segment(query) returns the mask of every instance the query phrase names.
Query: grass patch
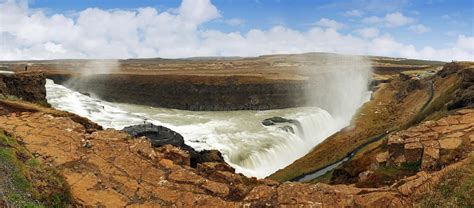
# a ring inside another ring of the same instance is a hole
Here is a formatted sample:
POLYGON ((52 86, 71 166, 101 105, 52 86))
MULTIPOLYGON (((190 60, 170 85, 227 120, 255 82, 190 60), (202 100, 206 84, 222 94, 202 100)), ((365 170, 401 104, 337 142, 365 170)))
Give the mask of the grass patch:
POLYGON ((474 207, 474 160, 472 157, 469 162, 465 166, 455 170, 451 171, 442 177, 440 184, 434 188, 434 190, 422 198, 418 203, 416 207, 474 207))
POLYGON ((55 170, 49 167, 45 167, 28 152, 24 147, 19 144, 14 137, 6 134, 0 129, 0 172, 3 172, 0 176, 0 193, 4 196, 4 200, 7 205, 13 207, 65 207, 72 203, 69 193, 69 189, 63 177, 55 170))
POLYGON ((390 166, 383 166, 376 170, 381 174, 385 174, 384 175, 395 177, 394 176, 400 175, 401 170, 396 167, 390 166))
POLYGON ((381 59, 383 60, 377 60, 377 62, 393 64, 410 65, 425 65, 440 66, 444 65, 446 62, 437 61, 427 60, 406 59, 398 60, 385 60, 381 59))
POLYGON ((21 99, 13 95, 10 95, 0 94, 0 99, 5 100, 12 100, 16 101, 21 100, 21 99))
POLYGON ((420 170, 421 166, 421 161, 417 161, 415 162, 406 162, 401 164, 401 169, 408 171, 412 171, 416 173, 417 172, 420 170))

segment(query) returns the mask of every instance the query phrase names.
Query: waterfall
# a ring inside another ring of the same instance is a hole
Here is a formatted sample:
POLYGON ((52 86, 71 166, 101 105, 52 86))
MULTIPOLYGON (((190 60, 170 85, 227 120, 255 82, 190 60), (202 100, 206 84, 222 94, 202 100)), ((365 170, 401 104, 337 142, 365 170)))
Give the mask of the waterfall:
MULTIPOLYGON (((366 91, 359 92, 362 88, 354 88, 357 92, 352 91, 351 97, 345 97, 351 105, 349 110, 341 111, 341 105, 336 105, 337 108, 327 111, 317 107, 305 107, 263 111, 231 111, 205 112, 158 108, 137 105, 113 103, 90 97, 56 84, 51 80, 47 80, 46 86, 48 102, 57 109, 71 112, 90 119, 106 128, 122 129, 127 126, 143 123, 145 121, 164 126, 174 130, 183 135, 186 143, 197 150, 216 149, 222 153, 225 160, 239 172, 245 175, 263 178, 288 165, 306 154, 315 146, 332 134, 349 124, 350 119, 355 111, 363 102, 359 95, 363 94, 366 98, 366 91), (275 116, 280 116, 298 121, 300 125, 290 124, 296 133, 287 132, 276 126, 263 126, 260 121, 275 116)), ((337 99, 333 99, 328 102, 321 102, 325 106, 336 101, 344 102, 339 94, 335 93, 337 99)), ((328 83, 329 89, 335 89, 333 84, 328 83)), ((349 78, 348 83, 353 83, 349 78)), ((362 83, 359 79, 355 82, 362 83)))
POLYGON ((246 152, 230 151, 227 153, 228 161, 240 172, 245 172, 257 177, 262 178, 276 171, 281 168, 286 166, 303 156, 315 146, 321 142, 326 138, 345 126, 337 122, 328 112, 318 108, 312 108, 302 112, 286 116, 297 121, 302 125, 286 124, 283 125, 291 125, 294 129, 301 128, 293 134, 280 129, 278 125, 266 127, 275 138, 268 143, 260 143, 260 141, 255 141, 254 145, 261 147, 259 150, 246 152), (249 155, 243 159, 237 157, 242 155, 249 155))
POLYGON ((297 131, 299 137, 303 138, 310 144, 316 144, 320 143, 323 139, 329 136, 335 131, 344 126, 338 123, 327 111, 321 110, 321 113, 315 113, 302 115, 298 115, 295 119, 300 123, 301 127, 301 131, 297 131))

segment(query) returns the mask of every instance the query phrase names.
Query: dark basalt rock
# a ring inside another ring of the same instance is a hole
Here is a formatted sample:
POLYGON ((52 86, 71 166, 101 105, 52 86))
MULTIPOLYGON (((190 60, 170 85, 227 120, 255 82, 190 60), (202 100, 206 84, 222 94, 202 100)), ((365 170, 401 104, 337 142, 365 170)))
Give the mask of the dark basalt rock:
POLYGON ((140 137, 144 136, 150 139, 151 144, 155 147, 160 147, 167 144, 170 144, 177 147, 182 147, 185 145, 183 137, 178 133, 170 129, 163 126, 159 126, 149 123, 145 123, 147 124, 143 124, 126 127, 122 130, 134 137, 140 137))
POLYGON ((197 164, 207 162, 223 162, 224 160, 220 152, 216 150, 204 150, 200 152, 197 151, 193 148, 185 144, 183 136, 176 132, 166 127, 162 126, 158 126, 150 123, 143 124, 125 127, 122 131, 126 132, 132 136, 137 138, 143 136, 148 138, 153 146, 157 148, 168 144, 178 147, 185 150, 189 153, 191 167, 197 167, 197 164))
POLYGON ((262 121, 262 124, 266 126, 276 125, 274 124, 278 123, 296 123, 297 121, 291 119, 287 119, 282 117, 270 117, 272 118, 268 118, 262 121))
POLYGON ((288 132, 289 133, 295 134, 295 129, 294 131, 293 127, 289 126, 285 126, 281 127, 278 127, 284 131, 288 132))
POLYGON ((281 117, 270 117, 272 118, 268 118, 262 121, 262 125, 267 126, 271 126, 279 124, 279 129, 280 129, 289 133, 296 134, 294 133, 296 132, 294 128, 295 125, 297 129, 295 129, 302 135, 304 135, 303 129, 299 121, 292 119, 288 119, 281 117), (286 124, 292 124, 293 126, 289 125, 283 125, 286 124))
POLYGON ((46 94, 46 89, 45 87, 46 79, 43 73, 39 73, 21 72, 23 73, 7 74, 0 74, 0 93, 4 96, 13 96, 19 98, 23 100, 40 104, 47 105, 46 94))
POLYGON ((209 80, 205 82, 189 80, 197 78, 188 78, 184 76, 181 78, 172 78, 168 79, 167 76, 158 75, 106 74, 89 75, 78 78, 71 75, 55 74, 48 74, 48 78, 54 80, 55 83, 65 85, 69 88, 80 92, 98 96, 103 100, 111 102, 122 102, 149 106, 198 111, 217 111, 240 110, 260 110, 277 109, 302 106, 307 102, 304 90, 313 88, 304 81, 290 81, 253 83, 243 84, 237 83, 233 77, 223 80, 217 76, 209 78, 204 78, 209 80))
POLYGON ((220 152, 216 150, 204 150, 200 152, 199 151, 199 155, 197 163, 212 162, 225 162, 222 156, 221 152, 220 152))
POLYGON ((400 102, 407 96, 412 92, 416 90, 420 90, 425 88, 429 86, 426 80, 418 78, 419 77, 411 77, 407 75, 401 74, 399 75, 401 83, 397 93, 395 95, 396 100, 400 102))

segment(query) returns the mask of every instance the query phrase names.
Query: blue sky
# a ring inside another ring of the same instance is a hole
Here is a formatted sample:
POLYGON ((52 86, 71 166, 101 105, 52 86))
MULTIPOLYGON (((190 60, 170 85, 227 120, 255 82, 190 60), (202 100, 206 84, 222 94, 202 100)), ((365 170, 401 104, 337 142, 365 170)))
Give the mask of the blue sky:
MULTIPOLYGON (((126 47, 119 45, 103 45, 111 50, 121 48, 122 53, 111 53, 106 50, 102 52, 88 52, 94 49, 81 48, 68 42, 61 37, 49 39, 43 37, 38 40, 28 40, 31 44, 19 45, 20 50, 26 48, 37 50, 49 48, 57 48, 56 52, 44 57, 33 54, 22 58, 58 58, 71 56, 88 57, 108 57, 117 58, 157 56, 176 57, 215 55, 228 55, 251 56, 265 53, 304 52, 315 51, 394 56, 447 60, 454 59, 472 60, 474 52, 474 1, 470 0, 449 1, 445 0, 416 1, 402 0, 385 1, 379 0, 354 0, 350 1, 310 0, 197 0, 187 2, 176 0, 162 0, 158 1, 146 0, 115 0, 111 1, 87 0, 76 1, 54 0, 32 0, 28 2, 11 0, 0 0, 4 7, 15 5, 22 10, 26 24, 52 28, 48 22, 55 16, 59 15, 73 22, 72 33, 76 33, 86 27, 91 31, 104 29, 85 26, 84 17, 106 13, 111 14, 109 24, 120 24, 119 18, 121 12, 135 13, 133 17, 138 21, 141 8, 154 9, 156 14, 146 26, 137 25, 129 28, 136 35, 128 37, 136 40, 124 44, 123 38, 102 32, 88 39, 104 36, 104 40, 97 39, 97 47, 101 47, 100 43, 121 41, 126 47), (174 19, 174 24, 180 24, 184 27, 194 27, 183 30, 172 28, 159 20, 161 14, 170 14, 174 19), (165 35, 176 37, 170 42, 179 48, 171 50, 166 42, 154 41, 153 38, 171 39, 165 35), (150 46, 146 53, 138 52, 140 44, 150 46), (208 44, 214 41, 222 41, 223 47, 208 44), (319 43, 310 46, 301 43, 315 41, 319 43), (242 46, 252 47, 256 45, 261 46, 252 51, 242 46), (39 12, 44 16, 36 20, 34 14, 39 12), (184 20, 186 15, 199 15, 188 19, 184 20), (370 46, 379 44, 380 51, 370 46), (189 10, 181 10, 189 3, 189 10), (264 40, 268 40, 266 44, 259 44, 264 40), (162 30, 168 31, 163 33, 156 32, 162 30)), ((25 28, 8 27, 8 11, 0 21, 7 26, 0 30, 4 46, 9 45, 7 51, 10 55, 2 59, 19 58, 9 40, 13 39, 19 42, 25 38, 21 35, 25 28)), ((117 30, 106 26, 111 31, 117 30)))

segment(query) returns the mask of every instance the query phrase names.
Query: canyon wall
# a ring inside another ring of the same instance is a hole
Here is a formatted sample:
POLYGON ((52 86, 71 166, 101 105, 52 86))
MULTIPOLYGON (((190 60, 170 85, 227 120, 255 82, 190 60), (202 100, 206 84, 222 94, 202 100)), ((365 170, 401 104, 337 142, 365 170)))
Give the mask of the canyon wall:
POLYGON ((302 80, 258 80, 261 78, 232 76, 227 77, 197 76, 181 76, 177 77, 173 76, 156 75, 108 74, 110 75, 101 74, 82 76, 76 76, 57 74, 51 74, 47 76, 56 83, 85 94, 89 94, 110 102, 118 102, 187 110, 211 111, 230 110, 263 110, 284 108, 301 106, 305 105, 306 101, 304 94, 305 88, 311 87, 302 80))
POLYGON ((0 74, 0 94, 6 97, 10 97, 12 96, 26 101, 38 103, 45 104, 47 103, 46 96, 46 92, 45 85, 46 81, 45 76, 41 73, 18 73, 14 74, 0 74))

